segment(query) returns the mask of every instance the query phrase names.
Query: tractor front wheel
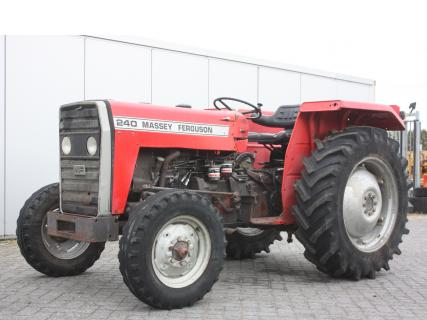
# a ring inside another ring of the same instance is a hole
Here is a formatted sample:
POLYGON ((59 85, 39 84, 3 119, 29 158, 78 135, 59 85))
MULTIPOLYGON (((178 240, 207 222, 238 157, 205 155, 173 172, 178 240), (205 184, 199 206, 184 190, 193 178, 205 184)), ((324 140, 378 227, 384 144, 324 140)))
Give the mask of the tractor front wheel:
POLYGON ((317 266, 319 270, 336 277, 349 277, 357 280, 364 277, 373 278, 381 268, 389 270, 389 261, 394 254, 400 254, 399 244, 403 235, 409 232, 405 227, 407 220, 407 191, 406 160, 398 154, 398 143, 388 137, 385 130, 368 127, 352 127, 331 135, 323 141, 317 143, 317 150, 308 158, 304 159, 304 168, 301 179, 295 185, 297 205, 292 209, 298 225, 296 235, 305 248, 305 257, 317 266))
POLYGON ((224 257, 224 234, 222 222, 218 212, 208 200, 197 193, 179 190, 170 190, 157 193, 130 211, 130 218, 123 231, 123 235, 120 241, 120 249, 119 253, 120 269, 125 283, 133 294, 142 301, 154 307, 164 309, 180 308, 191 305, 202 298, 211 288, 217 280, 223 265, 224 257))
POLYGON ((97 243, 91 243, 49 236, 47 232, 47 219, 46 215, 48 211, 57 210, 59 207, 59 185, 56 183, 44 187, 34 193, 26 202, 21 210, 17 223, 17 242, 21 252, 28 263, 36 270, 49 276, 57 277, 64 276, 71 276, 80 274, 93 265, 99 258, 105 246, 105 242, 97 243))

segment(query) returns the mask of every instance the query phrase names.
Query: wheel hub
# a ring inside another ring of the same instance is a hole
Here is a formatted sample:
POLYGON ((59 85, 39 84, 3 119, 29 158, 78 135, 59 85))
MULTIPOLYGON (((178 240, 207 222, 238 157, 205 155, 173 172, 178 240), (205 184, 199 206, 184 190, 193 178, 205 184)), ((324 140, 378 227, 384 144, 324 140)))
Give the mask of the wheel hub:
POLYGON ((343 200, 343 216, 345 228, 348 235, 353 244, 360 250, 366 252, 371 252, 381 247, 388 239, 395 224, 397 205, 397 187, 395 179, 391 170, 381 159, 373 158, 368 158, 359 163, 350 175, 345 188, 343 200))
POLYGON ((364 209, 364 214, 368 214, 366 215, 371 216, 375 213, 377 206, 378 202, 377 198, 378 198, 376 194, 372 192, 368 192, 364 197, 363 205, 362 205, 364 209))
POLYGON ((181 261, 187 257, 189 250, 189 242, 187 241, 177 241, 175 245, 169 247, 169 250, 172 251, 172 258, 178 261, 181 261))
POLYGON ((346 222, 347 232, 354 237, 361 237, 372 231, 377 223, 381 209, 381 192, 377 181, 374 175, 364 168, 358 168, 351 176, 348 181, 345 189, 343 209, 346 222))
POLYGON ((46 248, 51 255, 59 259, 70 260, 76 258, 82 254, 86 251, 90 244, 89 242, 85 242, 74 240, 57 237, 53 237, 49 235, 47 231, 47 215, 43 219, 41 227, 41 234, 43 243, 46 248))
POLYGON ((160 280, 167 285, 173 287, 180 287, 184 283, 190 283, 194 282, 206 266, 210 255, 210 239, 207 231, 204 226, 194 223, 196 220, 187 216, 188 218, 181 218, 176 221, 172 221, 162 228, 158 234, 154 243, 153 250, 153 266, 156 273, 160 280))

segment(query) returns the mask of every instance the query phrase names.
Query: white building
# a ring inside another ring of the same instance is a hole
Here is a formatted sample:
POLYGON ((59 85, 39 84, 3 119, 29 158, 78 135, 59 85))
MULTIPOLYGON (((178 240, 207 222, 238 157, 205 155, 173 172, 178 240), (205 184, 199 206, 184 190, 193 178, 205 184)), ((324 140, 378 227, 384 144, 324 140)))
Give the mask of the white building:
POLYGON ((0 36, 0 237, 14 235, 19 211, 25 201, 34 191, 47 184, 58 181, 59 162, 58 133, 58 107, 64 103, 96 98, 143 102, 164 105, 189 104, 196 108, 208 107, 213 99, 220 96, 236 97, 252 102, 262 102, 265 109, 274 109, 281 104, 294 104, 311 100, 342 99, 374 102, 375 81, 348 76, 216 53, 149 42, 137 38, 121 37, 104 39, 88 36, 27 37, 13 36, 0 36))

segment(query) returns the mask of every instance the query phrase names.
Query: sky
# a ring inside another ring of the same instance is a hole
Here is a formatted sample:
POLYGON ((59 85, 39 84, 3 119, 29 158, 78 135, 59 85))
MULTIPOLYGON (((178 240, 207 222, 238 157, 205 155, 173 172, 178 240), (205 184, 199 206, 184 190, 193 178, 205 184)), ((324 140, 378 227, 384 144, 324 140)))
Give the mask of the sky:
POLYGON ((13 0, 3 0, 0 4, 0 34, 103 34, 136 36, 154 40, 284 63, 351 75, 376 80, 376 103, 396 104, 406 109, 410 102, 415 102, 427 129, 427 1, 334 0, 310 1, 306 0, 282 1, 266 0, 262 1, 240 0, 193 1, 94 0, 90 1, 76 0, 72 1, 48 0, 31 1, 13 0))

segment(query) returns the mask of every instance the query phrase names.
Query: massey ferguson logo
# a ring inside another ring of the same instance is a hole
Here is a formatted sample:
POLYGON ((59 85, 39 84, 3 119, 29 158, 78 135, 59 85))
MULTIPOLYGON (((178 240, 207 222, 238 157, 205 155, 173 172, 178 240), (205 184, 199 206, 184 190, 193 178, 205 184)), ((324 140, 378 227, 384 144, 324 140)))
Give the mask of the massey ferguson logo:
POLYGON ((215 125, 199 123, 170 121, 151 119, 125 118, 126 117, 114 117, 114 124, 116 129, 127 130, 145 131, 150 132, 170 133, 190 135, 213 136, 218 136, 227 137, 229 133, 229 126, 225 125, 215 125))
POLYGON ((86 169, 85 165, 74 165, 73 167, 73 171, 75 176, 85 176, 86 174, 86 169))

